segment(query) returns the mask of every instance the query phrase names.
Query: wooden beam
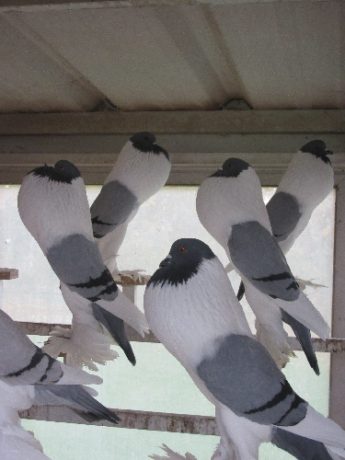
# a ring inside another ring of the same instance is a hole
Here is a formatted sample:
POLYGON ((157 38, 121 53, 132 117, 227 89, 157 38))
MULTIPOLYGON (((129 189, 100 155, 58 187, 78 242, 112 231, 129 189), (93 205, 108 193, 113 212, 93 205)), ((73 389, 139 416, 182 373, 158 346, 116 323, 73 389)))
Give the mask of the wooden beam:
POLYGON ((18 270, 17 269, 9 268, 0 268, 0 280, 10 280, 18 278, 19 274, 18 270))
POLYGON ((218 110, 216 111, 174 111, 116 112, 50 113, 0 114, 0 135, 33 135, 56 134, 60 135, 93 134, 128 134, 139 131, 145 131, 149 130, 157 134, 227 134, 306 133, 345 133, 345 110, 249 110, 245 111, 231 110, 218 110))
MULTIPOLYGON (((264 3, 272 3, 281 2, 281 0, 0 0, 0 12, 15 11, 41 11, 59 9, 66 9, 70 10, 74 9, 97 8, 122 8, 135 7, 172 6, 195 5, 205 4, 210 6, 221 5, 251 4, 264 3)), ((299 2, 318 2, 324 0, 299 0, 299 2)), ((296 0, 285 0, 285 2, 291 2, 296 0)))
MULTIPOLYGON (((217 429, 214 417, 208 416, 177 414, 155 412, 112 409, 121 419, 118 426, 105 421, 92 422, 88 422, 88 424, 100 426, 110 426, 116 428, 125 428, 145 430, 210 435, 217 435, 217 429)), ((28 410, 21 412, 20 417, 27 419, 41 420, 68 423, 86 424, 85 420, 68 407, 64 406, 35 406, 28 410)))
MULTIPOLYGON (((345 270, 345 179, 337 186, 336 201, 335 226, 334 259, 333 294, 332 323, 332 335, 345 338, 345 312, 344 308, 345 290, 344 276, 345 270)), ((330 417, 333 419, 345 429, 345 401, 344 397, 345 391, 345 356, 343 353, 337 354, 331 356, 330 394, 330 417)))
MULTIPOLYGON (((345 339, 341 338, 332 338, 324 340, 317 338, 312 339, 315 351, 322 352, 341 354, 345 352, 345 339)), ((70 326, 65 324, 50 324, 44 323, 24 322, 16 321, 17 325, 28 335, 40 335, 44 336, 49 335, 56 326, 70 328, 70 326)), ((144 337, 140 336, 134 329, 127 325, 128 337, 130 341, 142 342, 159 343, 158 339, 154 336, 151 332, 144 337)), ((295 337, 289 337, 289 343, 294 350, 301 350, 301 345, 295 337)))
POLYGON ((102 184, 113 165, 120 150, 133 132, 149 130, 156 134, 158 143, 165 147, 171 155, 173 166, 168 184, 197 185, 208 175, 212 173, 230 156, 238 156, 253 165, 258 173, 263 185, 277 185, 293 154, 310 139, 322 138, 336 154, 332 157, 337 183, 344 177, 345 165, 345 111, 340 110, 280 111, 249 111, 141 112, 42 114, 0 114, 0 183, 7 184, 19 183, 28 171, 43 163, 51 164, 62 158, 69 159, 79 167, 87 184, 102 184))

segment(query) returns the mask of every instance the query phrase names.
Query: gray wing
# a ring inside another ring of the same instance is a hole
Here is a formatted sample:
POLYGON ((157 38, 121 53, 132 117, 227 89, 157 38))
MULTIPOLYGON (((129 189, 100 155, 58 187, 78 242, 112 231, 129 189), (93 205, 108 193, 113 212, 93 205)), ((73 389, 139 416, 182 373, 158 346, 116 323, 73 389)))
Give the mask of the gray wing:
POLYGON ((61 364, 35 346, 8 315, 4 311, 0 310, 0 378, 10 384, 17 385, 52 382, 60 379, 62 375, 61 364))
POLYGON ((91 415, 93 419, 100 420, 107 420, 113 423, 118 423, 119 419, 116 414, 113 413, 94 398, 80 385, 56 385, 53 384, 49 385, 35 385, 35 396, 34 405, 67 405, 78 411, 81 411, 91 415))
POLYGON ((90 208, 94 234, 95 238, 101 238, 113 230, 119 225, 125 222, 129 216, 139 205, 136 196, 124 185, 118 181, 112 181, 103 186, 100 193, 90 208))
POLYGON ((58 278, 72 290, 90 301, 105 300, 114 300, 117 295, 117 286, 112 277, 109 271, 104 264, 95 242, 89 240, 81 234, 73 234, 65 238, 48 250, 46 256, 58 278))
POLYGON ((299 287, 287 263, 284 255, 275 239, 268 230, 256 221, 250 221, 233 226, 230 238, 229 237, 228 246, 233 264, 255 287, 264 293, 274 298, 279 298, 288 301, 292 301, 297 299, 299 295, 299 287))
POLYGON ((283 192, 276 192, 266 206, 272 227, 272 231, 278 242, 286 239, 289 234, 294 230, 302 214, 301 214, 298 203, 296 198, 290 194, 283 192))
POLYGON ((281 426, 291 426, 302 420, 306 416, 307 403, 295 393, 264 347, 251 337, 240 335, 230 335, 222 339, 214 356, 205 359, 197 366, 197 372, 199 376, 216 399, 228 407, 236 414, 261 424, 271 424, 281 426))

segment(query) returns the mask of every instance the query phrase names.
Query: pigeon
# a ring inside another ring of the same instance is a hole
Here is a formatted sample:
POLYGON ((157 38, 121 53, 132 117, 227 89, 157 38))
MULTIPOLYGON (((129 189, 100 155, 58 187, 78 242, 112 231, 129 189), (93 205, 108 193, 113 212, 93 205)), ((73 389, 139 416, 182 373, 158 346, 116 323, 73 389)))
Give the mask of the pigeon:
POLYGON ((117 271, 116 257, 125 236, 128 224, 133 219, 141 205, 164 186, 170 174, 171 164, 167 151, 156 143, 154 134, 147 132, 139 132, 130 137, 129 141, 123 147, 112 170, 106 179, 102 189, 90 208, 92 221, 93 232, 105 264, 112 273, 117 271))
MULTIPOLYGON (((80 413, 85 412, 85 418, 102 419, 108 420, 118 424, 119 418, 92 397, 87 388, 82 385, 101 383, 102 379, 95 375, 91 375, 80 369, 70 367, 58 361, 42 351, 39 347, 35 346, 10 317, 4 311, 0 310, 0 381, 13 388, 18 387, 18 391, 24 391, 23 387, 30 391, 29 396, 34 404, 68 405, 80 413)), ((16 405, 18 402, 18 395, 13 400, 16 405)), ((9 404, 9 399, 5 398, 5 403, 9 404)))
POLYGON ((84 182, 78 169, 71 163, 65 160, 59 160, 54 167, 45 165, 34 169, 24 177, 18 195, 18 210, 23 223, 39 245, 61 283, 61 290, 64 298, 81 324, 93 325, 88 330, 91 334, 85 337, 83 343, 92 354, 93 338, 97 344, 100 336, 93 324, 106 316, 106 320, 100 322, 106 326, 132 363, 136 364, 133 351, 125 333, 123 320, 142 334, 147 330, 147 324, 143 314, 118 288, 108 269, 104 264, 93 236, 90 213, 84 182))
MULTIPOLYGON (((314 210, 327 196, 334 187, 334 172, 329 157, 333 152, 326 149, 326 144, 321 140, 312 140, 303 146, 298 153, 294 156, 275 193, 266 206, 272 228, 272 232, 278 242, 281 249, 286 254, 307 225, 314 210)), ((312 344, 310 331, 306 327, 283 310, 281 310, 282 320, 290 326, 301 344, 308 360, 315 373, 319 375, 319 368, 315 352, 312 344)), ((256 327, 261 343, 269 343, 270 331, 266 331, 257 321, 256 327)), ((242 281, 237 295, 240 301, 244 293, 244 285, 242 281)))
POLYGON ((334 172, 329 157, 333 152, 327 149, 326 144, 321 140, 313 140, 304 145, 297 154, 295 154, 275 193, 266 206, 272 228, 272 232, 285 255, 286 254, 307 225, 315 208, 327 197, 334 187, 334 172))
MULTIPOLYGON (((140 205, 161 188, 166 182, 170 172, 171 166, 168 153, 156 143, 155 136, 151 133, 144 132, 134 134, 122 149, 114 166, 99 194, 90 208, 94 236, 98 245, 104 263, 113 275, 118 272, 116 260, 117 255, 126 233, 129 222, 133 219, 140 205)), ((47 351, 55 356, 62 352, 67 356, 67 362, 76 366, 86 365, 93 370, 97 369, 95 362, 103 364, 108 360, 114 359, 118 354, 110 348, 111 341, 100 330, 99 323, 103 326, 121 346, 131 363, 135 365, 135 357, 125 334, 124 327, 116 317, 96 304, 92 305, 92 311, 85 305, 81 305, 84 301, 65 290, 62 294, 66 303, 72 311, 78 310, 78 320, 74 314, 71 331, 60 327, 55 328, 45 347, 47 351), (91 335, 93 340, 88 340, 91 335)))
MULTIPOLYGON (((296 435, 324 444, 331 457, 335 454, 345 457, 345 431, 333 421, 321 415, 293 390, 268 352, 251 334, 247 324, 242 324, 233 312, 241 309, 223 266, 208 246, 200 240, 185 238, 173 243, 168 256, 162 261, 158 269, 152 276, 146 288, 144 298, 144 309, 151 330, 169 352, 173 354, 187 370, 200 390, 216 406, 217 420, 234 446, 238 460, 257 460, 260 443, 273 440, 276 428, 291 436, 291 443, 296 435)), ((289 442, 288 436, 284 441, 289 442)))
MULTIPOLYGON (((141 204, 160 189, 167 181, 171 167, 168 153, 156 143, 155 137, 152 133, 142 132, 133 135, 122 149, 114 166, 99 194, 90 208, 93 232, 104 263, 114 276, 118 273, 116 259, 121 245, 124 239, 129 222, 134 218, 141 204)), ((117 343, 121 346, 130 362, 135 365, 136 360, 125 331, 123 321, 94 303, 91 309, 86 305, 87 301, 73 294, 69 290, 63 289, 62 294, 66 303, 74 313, 71 330, 61 327, 56 327, 45 346, 46 351, 55 356, 64 353, 67 357, 67 363, 76 366, 86 365, 92 370, 97 370, 96 362, 102 364, 117 357, 117 353, 110 348, 111 342, 105 334, 100 329, 100 324, 109 332, 117 343)))
MULTIPOLYGON (((301 290, 289 267, 282 251, 272 233, 269 217, 262 198, 261 185, 254 169, 245 161, 233 157, 224 162, 222 169, 203 181, 198 190, 196 202, 198 217, 204 226, 226 251, 232 264, 243 280, 247 300, 262 327, 266 331, 264 344, 278 365, 284 366, 292 353, 282 321, 282 311, 293 321, 300 323, 306 328, 310 329, 323 339, 329 337, 329 327, 320 314, 301 290)), ((317 373, 317 363, 312 361, 313 357, 307 348, 308 357, 317 373)))

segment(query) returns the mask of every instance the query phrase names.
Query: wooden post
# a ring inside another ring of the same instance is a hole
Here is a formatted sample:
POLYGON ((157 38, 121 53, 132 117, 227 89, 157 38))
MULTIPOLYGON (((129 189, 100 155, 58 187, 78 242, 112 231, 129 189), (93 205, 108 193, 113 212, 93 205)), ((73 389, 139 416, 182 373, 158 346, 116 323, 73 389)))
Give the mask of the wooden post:
MULTIPOLYGON (((345 179, 337 187, 336 199, 335 226, 334 257, 333 296, 332 325, 332 337, 345 338, 345 240, 345 179)), ((330 417, 345 429, 345 353, 331 353, 331 360, 330 391, 330 417)))

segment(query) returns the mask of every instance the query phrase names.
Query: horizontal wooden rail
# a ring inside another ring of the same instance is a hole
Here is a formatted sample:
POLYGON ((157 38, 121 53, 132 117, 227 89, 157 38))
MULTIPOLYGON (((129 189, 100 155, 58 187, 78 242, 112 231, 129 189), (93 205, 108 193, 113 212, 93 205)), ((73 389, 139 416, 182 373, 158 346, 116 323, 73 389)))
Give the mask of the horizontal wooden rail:
MULTIPOLYGON (((67 324, 53 324, 29 322, 16 322, 26 334, 44 336, 49 335, 53 329, 57 326, 69 328, 71 326, 67 324)), ((336 353, 345 351, 345 338, 332 338, 324 340, 317 338, 312 339, 315 351, 324 352, 336 353)), ((135 330, 127 326, 128 336, 129 340, 139 342, 144 342, 159 343, 158 339, 151 333, 142 338, 135 330)), ((295 337, 289 337, 289 343, 294 350, 301 350, 301 345, 295 337)))
POLYGON ((88 424, 100 426, 114 426, 122 428, 182 433, 212 435, 218 435, 214 417, 209 416, 178 414, 143 411, 112 409, 121 419, 118 425, 114 425, 107 421, 87 422, 79 415, 67 406, 33 406, 31 409, 21 412, 20 416, 25 419, 41 420, 67 423, 88 424))
POLYGON ((157 134, 223 134, 236 133, 240 134, 269 133, 341 133, 345 133, 345 110, 250 110, 246 111, 230 110, 177 111, 113 112, 49 113, 32 113, 0 114, 0 135, 38 135, 51 134, 55 135, 98 134, 128 134, 133 132, 150 130, 157 134))
POLYGON ((0 280, 10 280, 18 278, 19 274, 18 270, 17 269, 9 268, 0 268, 0 280))

